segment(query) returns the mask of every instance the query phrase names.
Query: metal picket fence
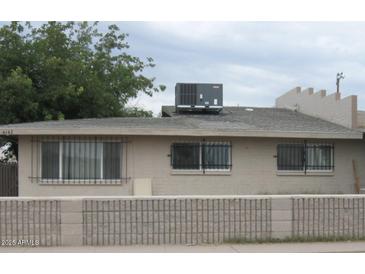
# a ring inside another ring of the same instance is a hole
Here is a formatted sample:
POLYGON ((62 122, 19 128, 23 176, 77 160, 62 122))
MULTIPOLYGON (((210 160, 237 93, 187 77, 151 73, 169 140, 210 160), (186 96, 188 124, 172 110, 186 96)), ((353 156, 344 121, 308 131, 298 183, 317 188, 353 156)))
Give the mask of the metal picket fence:
POLYGON ((61 245, 61 224, 60 201, 54 200, 17 200, 0 200, 0 238, 1 246, 57 246, 61 245))
POLYGON ((292 235, 295 237, 308 237, 306 238, 322 237, 337 238, 335 237, 357 238, 361 238, 365 237, 365 198, 363 197, 354 198, 340 197, 325 197, 321 198, 292 198, 292 235))
POLYGON ((18 164, 16 163, 0 163, 0 197, 3 196, 18 196, 18 164))
POLYGON ((241 239, 252 240, 262 240, 271 238, 271 199, 219 198, 209 198, 205 199, 193 198, 182 198, 170 199, 153 198, 147 199, 83 200, 83 245, 120 245, 143 244, 189 244, 212 243, 221 243, 227 240, 241 239))

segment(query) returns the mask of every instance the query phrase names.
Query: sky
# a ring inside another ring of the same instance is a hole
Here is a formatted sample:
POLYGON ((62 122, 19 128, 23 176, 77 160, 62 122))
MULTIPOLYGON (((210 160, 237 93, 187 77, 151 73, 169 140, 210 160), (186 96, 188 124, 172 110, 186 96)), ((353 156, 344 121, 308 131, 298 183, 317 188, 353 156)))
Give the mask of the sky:
MULTIPOLYGON (((145 72, 147 76, 156 77, 156 84, 163 84, 167 86, 166 91, 150 97, 143 95, 129 102, 129 106, 137 106, 152 110, 156 114, 160 113, 161 105, 174 105, 174 88, 176 82, 196 82, 223 83, 224 97, 224 105, 273 107, 276 97, 297 86, 306 87, 313 87, 315 91, 325 88, 329 94, 336 90, 336 72, 344 72, 345 78, 341 83, 341 92, 343 97, 354 94, 358 96, 359 109, 365 109, 365 23, 347 22, 318 23, 272 22, 116 22, 122 31, 129 34, 128 41, 130 45, 129 52, 142 58, 152 56, 157 66, 145 72)), ((102 27, 113 22, 102 22, 102 27)))
MULTIPOLYGON (((174 105, 174 87, 177 82, 190 82, 223 83, 224 106, 258 106, 269 107, 273 106, 276 98, 296 86, 313 87, 315 91, 326 88, 328 94, 336 91, 336 74, 343 71, 345 78, 341 83, 342 98, 349 95, 358 95, 358 108, 365 111, 365 22, 138 22, 126 21, 124 22, 99 22, 100 30, 105 30, 108 24, 117 24, 123 32, 129 34, 127 40, 130 45, 128 52, 141 58, 152 57, 156 66, 143 72, 145 76, 156 77, 155 84, 166 84, 167 90, 161 93, 156 93, 151 97, 144 94, 129 102, 129 106, 136 106, 151 110, 158 116, 162 105, 174 105)), ((42 22, 31 22, 36 26, 42 22)), ((0 21, 0 26, 6 23, 0 21)))

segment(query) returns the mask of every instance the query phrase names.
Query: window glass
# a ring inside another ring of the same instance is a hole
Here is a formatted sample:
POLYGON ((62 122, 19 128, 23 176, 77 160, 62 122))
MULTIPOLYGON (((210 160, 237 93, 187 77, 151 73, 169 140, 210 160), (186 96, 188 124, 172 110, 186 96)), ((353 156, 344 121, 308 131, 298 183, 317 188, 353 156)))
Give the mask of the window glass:
POLYGON ((231 165, 230 160, 231 147, 229 143, 219 142, 204 142, 200 143, 176 143, 172 145, 172 165, 173 169, 177 169, 198 170, 202 169, 215 170, 225 170, 230 169, 231 165))
POLYGON ((203 153, 203 167, 206 169, 229 169, 230 167, 230 148, 229 144, 223 143, 207 143, 202 145, 203 153))
POLYGON ((277 166, 278 170, 313 170, 332 170, 334 167, 333 153, 334 149, 333 145, 325 144, 279 144, 277 147, 277 166))
POLYGON ((120 143, 112 142, 107 142, 103 143, 103 178, 106 179, 117 179, 122 177, 120 175, 121 171, 121 151, 122 147, 120 143))
POLYGON ((277 147, 277 166, 278 170, 304 170, 304 144, 279 144, 277 147))
POLYGON ((41 159, 42 167, 41 165, 42 173, 42 178, 47 179, 59 179, 59 143, 57 142, 43 142, 41 146, 41 159))
POLYGON ((62 166, 62 173, 63 179, 101 179, 101 163, 102 147, 102 143, 98 142, 63 142, 62 144, 63 152, 62 156, 63 161, 62 166))
POLYGON ((175 143, 172 147, 172 165, 174 169, 188 169, 195 170, 200 169, 200 144, 198 143, 175 143))
POLYGON ((332 147, 333 146, 329 145, 308 144, 307 147, 307 156, 306 154, 307 162, 307 169, 310 170, 331 170, 333 167, 332 147))
POLYGON ((47 142, 49 141, 41 143, 41 175, 43 179, 55 179, 78 180, 111 179, 120 179, 122 175, 122 144, 119 142, 107 142, 79 141, 47 142))

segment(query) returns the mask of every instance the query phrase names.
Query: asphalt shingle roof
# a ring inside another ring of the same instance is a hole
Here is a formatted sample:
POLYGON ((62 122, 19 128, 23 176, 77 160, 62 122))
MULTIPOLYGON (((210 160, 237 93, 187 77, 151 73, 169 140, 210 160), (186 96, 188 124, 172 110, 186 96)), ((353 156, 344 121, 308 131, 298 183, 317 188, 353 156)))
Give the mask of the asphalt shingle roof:
POLYGON ((223 111, 218 115, 194 114, 176 114, 174 106, 163 106, 162 109, 163 114, 172 117, 188 117, 196 120, 200 127, 223 128, 229 129, 252 130, 281 131, 290 132, 290 131, 303 132, 335 132, 339 133, 354 132, 353 130, 337 124, 326 121, 322 119, 307 115, 287 109, 281 108, 240 107, 224 107, 223 111))
POLYGON ((177 130, 181 133, 181 130, 201 130, 224 133, 233 132, 267 132, 324 133, 331 134, 335 133, 345 135, 355 135, 360 136, 360 132, 327 121, 287 109, 277 108, 235 107, 225 107, 220 114, 176 114, 174 106, 162 106, 162 112, 164 117, 158 118, 129 118, 125 117, 113 118, 106 118, 84 119, 56 121, 47 121, 6 125, 0 126, 1 130, 11 129, 42 130, 61 130, 74 129, 81 130, 86 129, 90 130, 95 129, 126 130, 130 129, 137 130, 177 130))

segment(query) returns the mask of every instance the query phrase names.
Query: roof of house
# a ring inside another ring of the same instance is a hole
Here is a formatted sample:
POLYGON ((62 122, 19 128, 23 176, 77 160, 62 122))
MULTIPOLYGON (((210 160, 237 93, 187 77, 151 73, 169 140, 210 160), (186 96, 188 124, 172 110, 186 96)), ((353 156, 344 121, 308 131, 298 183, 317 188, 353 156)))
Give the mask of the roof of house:
POLYGON ((85 135, 93 134, 102 135, 155 135, 190 136, 224 136, 273 137, 314 138, 349 139, 362 139, 362 133, 327 121, 287 109, 275 108, 224 107, 221 113, 217 114, 176 114, 174 106, 162 106, 162 112, 164 117, 158 118, 129 118, 125 117, 113 118, 103 118, 37 122, 13 124, 0 126, 0 135, 10 134, 15 135, 85 135))

